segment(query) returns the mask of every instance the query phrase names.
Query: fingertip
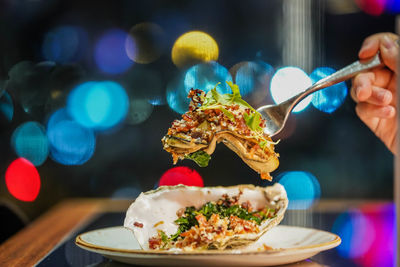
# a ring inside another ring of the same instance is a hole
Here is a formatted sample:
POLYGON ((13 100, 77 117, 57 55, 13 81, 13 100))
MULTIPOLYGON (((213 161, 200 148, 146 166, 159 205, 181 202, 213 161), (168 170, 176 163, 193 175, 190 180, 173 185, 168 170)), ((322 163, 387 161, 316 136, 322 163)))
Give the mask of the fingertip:
POLYGON ((387 36, 384 36, 383 40, 382 38, 382 43, 380 48, 383 61, 388 68, 397 73, 397 61, 399 50, 399 48, 395 40, 392 39, 387 36))
POLYGON ((359 59, 368 58, 370 53, 368 49, 369 48, 361 48, 358 54, 358 57, 361 58, 359 59))
POLYGON ((382 113, 385 118, 391 118, 395 116, 396 115, 396 111, 394 107, 389 105, 390 106, 386 106, 382 108, 382 113))
POLYGON ((355 88, 355 94, 358 100, 360 101, 364 101, 369 98, 370 94, 368 88, 363 86, 359 86, 355 88))
POLYGON ((377 42, 375 38, 367 38, 363 43, 360 49, 358 54, 359 58, 367 58, 373 56, 377 51, 379 47, 377 42))

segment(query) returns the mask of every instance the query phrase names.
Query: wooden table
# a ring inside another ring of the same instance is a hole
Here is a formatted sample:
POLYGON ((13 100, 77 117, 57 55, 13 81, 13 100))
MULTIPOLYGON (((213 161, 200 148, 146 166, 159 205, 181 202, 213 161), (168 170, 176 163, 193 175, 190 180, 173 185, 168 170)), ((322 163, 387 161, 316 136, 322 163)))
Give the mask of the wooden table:
MULTIPOLYGON (((109 212, 121 212, 127 209, 132 200, 91 199, 68 199, 56 205, 43 215, 29 225, 0 245, 0 266, 33 266, 47 255, 56 246, 72 233, 80 227, 91 220, 95 216, 100 213, 109 212)), ((313 211, 338 212, 346 210, 352 207, 356 207, 362 204, 368 204, 372 201, 354 200, 350 201, 326 200, 321 200, 313 209, 313 211)), ((379 201, 374 201, 373 204, 382 203, 386 203, 379 201)))

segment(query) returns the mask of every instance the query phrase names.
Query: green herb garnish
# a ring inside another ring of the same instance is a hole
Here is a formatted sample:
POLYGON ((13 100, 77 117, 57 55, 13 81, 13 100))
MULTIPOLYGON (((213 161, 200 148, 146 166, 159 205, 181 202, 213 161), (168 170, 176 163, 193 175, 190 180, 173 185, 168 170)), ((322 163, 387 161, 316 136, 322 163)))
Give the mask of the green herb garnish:
POLYGON ((240 219, 249 220, 253 220, 259 225, 266 219, 275 217, 275 210, 270 208, 266 209, 266 212, 260 211, 250 212, 246 209, 238 205, 234 205, 230 206, 223 204, 217 204, 212 202, 208 202, 200 208, 196 210, 195 207, 187 207, 185 210, 184 215, 176 220, 175 219, 175 223, 179 225, 177 233, 173 235, 171 235, 170 240, 176 240, 180 235, 182 233, 188 230, 192 227, 198 225, 198 222, 196 218, 197 215, 202 214, 209 220, 212 214, 218 214, 221 218, 230 217, 231 215, 239 217, 240 219))
POLYGON ((239 88, 237 85, 229 81, 226 82, 230 87, 232 91, 232 94, 222 94, 218 93, 216 89, 219 83, 211 90, 207 93, 203 101, 203 105, 199 108, 203 110, 210 109, 218 109, 222 111, 231 121, 235 121, 235 118, 232 112, 228 111, 226 108, 226 106, 238 105, 243 108, 247 108, 250 109, 249 114, 243 113, 244 118, 247 126, 252 130, 258 132, 262 132, 262 128, 260 127, 261 119, 261 114, 252 107, 246 101, 242 99, 239 88))
POLYGON ((181 234, 189 230, 194 226, 198 225, 198 222, 196 218, 197 215, 201 214, 205 216, 208 221, 213 214, 218 214, 222 218, 230 217, 231 215, 236 216, 241 219, 254 221, 259 226, 264 220, 276 217, 275 210, 270 208, 265 209, 260 211, 250 212, 246 209, 236 204, 231 206, 230 198, 224 196, 224 199, 220 199, 217 203, 213 202, 208 202, 198 209, 192 206, 186 208, 183 215, 174 221, 178 226, 177 232, 169 237, 163 231, 159 230, 160 236, 163 243, 163 248, 167 247, 167 246, 171 241, 175 241, 179 238, 181 234))
POLYGON ((168 237, 165 233, 164 231, 160 230, 159 231, 161 236, 161 240, 165 243, 168 242, 168 237))
POLYGON ((200 150, 195 152, 194 152, 185 156, 185 158, 190 159, 196 162, 200 167, 204 167, 208 166, 208 164, 211 158, 211 156, 202 150, 200 150))

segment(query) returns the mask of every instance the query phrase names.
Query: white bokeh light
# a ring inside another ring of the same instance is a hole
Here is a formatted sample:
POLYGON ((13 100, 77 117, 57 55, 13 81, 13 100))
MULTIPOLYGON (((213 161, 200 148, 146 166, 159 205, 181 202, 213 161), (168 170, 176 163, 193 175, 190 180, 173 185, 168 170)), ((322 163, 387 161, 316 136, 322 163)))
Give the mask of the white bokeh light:
MULTIPOLYGON (((312 82, 310 78, 304 71, 299 68, 295 67, 284 67, 279 69, 278 69, 272 78, 270 87, 271 95, 275 103, 279 104, 280 103, 299 93, 312 85, 312 82)), ((293 112, 299 112, 305 109, 310 103, 312 99, 312 94, 300 102, 293 110, 293 112)))

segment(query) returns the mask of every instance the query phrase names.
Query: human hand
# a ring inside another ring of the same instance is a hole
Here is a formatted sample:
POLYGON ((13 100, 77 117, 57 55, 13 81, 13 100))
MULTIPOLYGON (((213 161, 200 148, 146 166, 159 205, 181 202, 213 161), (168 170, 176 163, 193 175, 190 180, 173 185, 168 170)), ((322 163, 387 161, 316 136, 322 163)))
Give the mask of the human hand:
POLYGON ((357 103, 356 108, 356 112, 359 117, 384 143, 394 154, 397 154, 397 117, 396 119, 397 105, 396 95, 397 89, 397 64, 399 53, 398 36, 391 33, 377 33, 365 39, 359 52, 359 58, 364 59, 374 56, 379 50, 385 67, 372 70, 359 74, 353 79, 351 93, 353 100, 357 103))

